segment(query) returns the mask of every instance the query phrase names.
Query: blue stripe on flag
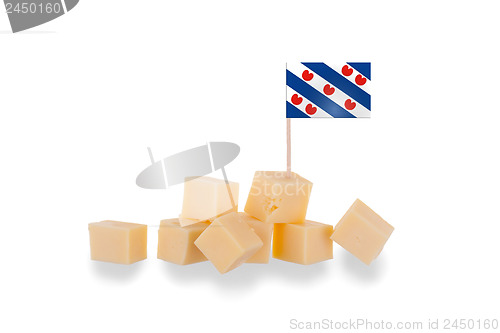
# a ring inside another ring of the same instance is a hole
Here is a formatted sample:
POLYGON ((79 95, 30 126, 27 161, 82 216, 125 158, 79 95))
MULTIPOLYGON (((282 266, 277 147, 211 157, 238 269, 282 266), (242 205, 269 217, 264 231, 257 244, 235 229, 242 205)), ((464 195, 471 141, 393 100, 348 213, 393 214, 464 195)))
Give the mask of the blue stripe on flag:
POLYGON ((303 96, 314 104, 322 109, 333 117, 338 118, 356 118, 356 117, 334 102, 296 76, 288 70, 286 72, 286 84, 294 90, 299 94, 303 96))
POLYGON ((371 80, 371 63, 369 62, 348 62, 347 64, 352 67, 364 76, 370 80, 371 80))
POLYGON ((294 105, 287 101, 286 110, 286 118, 311 118, 307 114, 303 112, 294 106, 294 105))
POLYGON ((323 63, 308 63, 306 62, 302 64, 323 78, 334 86, 339 89, 369 110, 371 110, 371 106, 370 95, 361 89, 328 66, 323 63))

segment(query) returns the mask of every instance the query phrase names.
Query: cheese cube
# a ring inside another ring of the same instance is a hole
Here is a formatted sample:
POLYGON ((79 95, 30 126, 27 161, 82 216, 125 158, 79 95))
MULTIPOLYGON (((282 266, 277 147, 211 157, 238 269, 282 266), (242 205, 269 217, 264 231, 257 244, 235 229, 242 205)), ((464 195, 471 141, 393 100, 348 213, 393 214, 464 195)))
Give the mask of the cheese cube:
POLYGON ((252 185, 246 204, 244 211, 250 215, 266 223, 300 223, 304 222, 312 186, 311 182, 294 173, 289 179, 286 175, 286 172, 274 171, 256 171, 252 185))
POLYGON ((391 225, 384 220, 365 204, 361 200, 357 199, 337 224, 333 233, 332 239, 363 262, 368 265, 379 255, 394 229, 391 225))
POLYGON ((256 253, 263 245, 263 243, 256 233, 251 229, 249 225, 242 221, 238 213, 233 212, 222 216, 214 220, 196 240, 195 244, 200 250, 212 263, 220 273, 225 273, 239 266, 256 253))
POLYGON ((333 243, 330 238, 333 231, 333 226, 307 220, 303 223, 287 224, 274 224, 273 258, 306 265, 334 258, 333 257, 333 243))
POLYGON ((242 220, 250 226, 257 235, 262 240, 263 244, 262 248, 258 250, 255 254, 246 261, 246 263, 268 263, 270 254, 271 244, 273 229, 273 224, 263 222, 259 220, 252 217, 246 213, 240 211, 239 215, 242 220))
POLYGON ((130 264, 147 258, 147 225, 114 221, 109 220, 88 224, 90 239, 91 259, 101 261, 123 264, 130 264))
POLYGON ((208 227, 209 223, 203 222, 190 225, 182 228, 178 219, 167 219, 160 222, 160 227, 158 231, 158 247, 157 258, 180 265, 185 265, 200 262, 208 260, 194 244, 194 242, 204 230, 208 227))
MULTIPOLYGON (((229 184, 235 207, 232 204, 225 181, 209 177, 198 177, 184 182, 184 197, 181 218, 203 221, 211 219, 232 211, 237 211, 239 187, 239 184, 235 182, 229 182, 229 184)), ((183 220, 184 226, 189 224, 189 220, 183 220)))

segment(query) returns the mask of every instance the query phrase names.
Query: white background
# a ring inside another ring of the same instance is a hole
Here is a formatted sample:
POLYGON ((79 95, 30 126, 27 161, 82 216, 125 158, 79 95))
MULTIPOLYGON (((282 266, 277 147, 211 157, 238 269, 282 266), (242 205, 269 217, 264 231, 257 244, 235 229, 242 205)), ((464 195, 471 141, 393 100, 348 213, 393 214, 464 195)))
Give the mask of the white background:
POLYGON ((500 72, 498 1, 422 1, 404 4, 400 1, 164 1, 84 0, 65 16, 24 33, 11 34, 6 14, 0 14, 0 203, 0 332, 259 332, 288 332, 292 317, 300 321, 366 319, 398 321, 455 318, 499 318, 498 256, 500 248, 498 129, 500 118, 498 95, 500 72), (307 218, 335 225, 357 196, 396 228, 380 257, 367 268, 335 243, 333 260, 308 267, 274 260, 268 265, 246 265, 222 276, 208 263, 179 267, 156 259, 158 220, 178 216, 181 207, 182 185, 163 191, 146 191, 135 186, 135 177, 149 162, 146 146, 150 146, 158 159, 214 140, 239 143, 242 154, 226 168, 230 179, 240 183, 240 202, 243 207, 255 171, 285 169, 285 61, 372 61, 372 119, 341 119, 293 120, 293 169, 314 183, 307 218), (89 261, 88 222, 112 219, 149 224, 148 259, 130 267, 89 261))

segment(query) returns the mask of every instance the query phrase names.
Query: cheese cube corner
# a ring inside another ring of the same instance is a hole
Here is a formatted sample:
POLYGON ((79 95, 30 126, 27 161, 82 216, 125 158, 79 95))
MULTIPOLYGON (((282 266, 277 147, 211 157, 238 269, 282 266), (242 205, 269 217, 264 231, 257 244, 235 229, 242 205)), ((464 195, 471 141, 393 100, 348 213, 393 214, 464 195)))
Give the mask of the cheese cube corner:
POLYGON ((173 263, 181 265, 186 265, 206 261, 206 258, 194 244, 194 242, 204 230, 208 227, 209 223, 207 222, 201 222, 182 227, 179 222, 179 219, 174 218, 174 219, 161 220, 158 232, 158 245, 157 258, 173 263))
POLYGON ((88 226, 90 239, 91 259, 93 260, 123 264, 131 264, 147 258, 147 225, 141 224, 123 222, 106 220, 101 222, 91 223, 88 226))
POLYGON ((333 243, 330 238, 333 231, 333 226, 317 222, 305 220, 304 223, 282 224, 274 224, 273 249, 273 258, 300 264, 307 265, 331 259, 333 258, 333 243))
POLYGON ((177 220, 181 227, 185 227, 188 226, 202 222, 207 222, 209 223, 213 221, 213 218, 212 220, 210 219, 205 220, 195 219, 185 218, 181 216, 179 216, 179 218, 177 220))
MULTIPOLYGON (((239 184, 235 182, 229 182, 229 186, 235 207, 232 206, 231 198, 228 191, 227 186, 224 180, 207 177, 198 177, 190 180, 186 180, 184 184, 184 194, 183 205, 181 214, 181 218, 203 221, 209 220, 227 213, 237 211, 239 192, 239 184)), ((187 219, 181 222, 188 222, 187 219)))
POLYGON ((300 223, 304 222, 308 205, 309 199, 313 184, 311 182, 297 174, 293 173, 291 177, 287 177, 286 172, 276 171, 257 171, 254 176, 252 185, 245 207, 244 211, 262 221, 268 223, 300 223))
POLYGON ((393 232, 394 228, 360 200, 358 198, 348 210, 335 227, 332 237, 333 240, 364 263, 368 265, 379 255, 388 239, 393 232))
POLYGON ((244 222, 236 212, 233 212, 222 216, 214 220, 203 232, 196 240, 195 244, 217 269, 222 274, 235 269, 256 253, 264 244, 261 240, 248 224, 244 222))
POLYGON ((273 230, 273 224, 263 222, 251 216, 244 212, 240 212, 239 215, 243 222, 247 223, 259 237, 263 243, 263 245, 253 256, 246 260, 246 263, 268 263, 270 255, 271 245, 273 230))

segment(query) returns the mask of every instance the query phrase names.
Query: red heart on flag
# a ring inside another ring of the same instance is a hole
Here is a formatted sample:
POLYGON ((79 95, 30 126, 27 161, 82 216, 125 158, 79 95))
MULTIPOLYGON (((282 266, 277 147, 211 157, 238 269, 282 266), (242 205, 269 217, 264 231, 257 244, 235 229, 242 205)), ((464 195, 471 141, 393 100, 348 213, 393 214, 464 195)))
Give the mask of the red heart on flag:
POLYGON ((367 79, 362 76, 363 75, 358 74, 355 79, 356 84, 360 85, 360 86, 365 84, 367 80, 367 79))
POLYGON ((344 104, 346 109, 348 110, 352 110, 356 107, 356 103, 351 100, 352 99, 347 99, 344 104))
POLYGON ((332 86, 329 85, 331 84, 327 84, 325 85, 323 90, 326 95, 331 95, 335 92, 335 88, 332 86))
POLYGON ((310 115, 312 115, 316 113, 317 109, 317 108, 312 106, 312 104, 308 104, 305 109, 306 113, 310 115))
POLYGON ((291 98, 291 102, 295 105, 298 105, 302 103, 303 99, 303 98, 298 96, 298 94, 294 94, 291 98))
POLYGON ((308 70, 304 70, 302 74, 302 78, 306 81, 310 81, 313 77, 314 76, 313 73, 309 72, 308 70))
POLYGON ((346 76, 350 76, 353 72, 353 69, 348 66, 349 65, 344 65, 342 68, 342 74, 346 76))

